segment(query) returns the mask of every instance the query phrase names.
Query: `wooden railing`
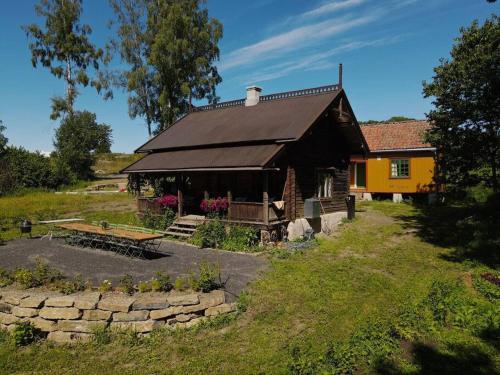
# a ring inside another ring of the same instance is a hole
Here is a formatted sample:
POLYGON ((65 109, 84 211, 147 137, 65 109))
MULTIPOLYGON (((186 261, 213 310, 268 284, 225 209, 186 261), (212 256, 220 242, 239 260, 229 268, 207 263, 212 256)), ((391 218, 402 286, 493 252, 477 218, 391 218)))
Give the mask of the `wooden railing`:
MULTIPOLYGON (((230 205, 228 219, 235 221, 242 221, 263 222, 264 219, 263 204, 262 202, 236 202, 232 201, 230 205)), ((284 210, 277 210, 271 202, 268 206, 269 214, 269 221, 273 221, 280 220, 284 219, 284 210)))
POLYGON ((149 198, 141 197, 137 199, 137 208, 139 213, 143 213, 148 212, 152 214, 162 214, 163 212, 162 207, 158 204, 155 203, 155 198, 149 198))

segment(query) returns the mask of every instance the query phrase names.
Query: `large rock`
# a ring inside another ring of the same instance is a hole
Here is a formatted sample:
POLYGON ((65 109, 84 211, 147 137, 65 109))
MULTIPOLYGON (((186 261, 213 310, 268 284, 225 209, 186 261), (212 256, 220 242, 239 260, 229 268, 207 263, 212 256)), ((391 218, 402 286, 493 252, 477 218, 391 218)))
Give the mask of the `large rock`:
POLYGON ((53 321, 47 320, 37 317, 36 318, 32 318, 28 320, 37 328, 44 332, 51 332, 56 330, 57 328, 57 323, 53 321))
POLYGON ((2 294, 2 301, 9 304, 14 305, 19 305, 22 299, 23 299, 29 296, 29 294, 25 292, 14 291, 10 291, 2 294))
POLYGON ((189 314, 180 314, 175 317, 175 319, 176 321, 182 323, 189 321, 193 318, 193 316, 189 314))
POLYGON ((198 294, 191 293, 193 294, 177 295, 169 295, 167 298, 168 303, 171 305, 175 306, 188 305, 194 305, 199 303, 199 299, 198 294))
POLYGON ((84 310, 90 310, 95 309, 101 297, 101 293, 97 292, 92 292, 90 293, 85 293, 75 296, 74 305, 74 307, 84 310))
POLYGON ((43 307, 39 312, 39 316, 42 318, 52 320, 70 320, 79 319, 82 314, 80 310, 76 308, 72 307, 67 308, 49 307, 43 307))
POLYGON ((32 308, 36 309, 41 307, 44 303, 44 302, 47 298, 47 296, 45 295, 40 294, 36 295, 32 295, 21 300, 19 306, 19 307, 26 308, 32 308))
POLYGON ((236 310, 236 306, 233 302, 229 304, 223 304, 215 307, 211 307, 205 310, 205 316, 213 316, 228 313, 236 310))
POLYGON ((103 321, 95 321, 73 320, 61 320, 57 322, 57 327, 59 331, 70 332, 75 332, 92 333, 95 329, 107 327, 107 322, 103 321))
POLYGON ((146 321, 128 322, 114 322, 110 323, 111 329, 120 330, 130 330, 139 333, 151 332, 155 329, 158 329, 164 326, 165 323, 163 321, 151 320, 146 321))
POLYGON ((83 320, 94 321, 107 321, 111 319, 112 313, 111 311, 95 310, 85 310, 84 309, 82 318, 83 320))
POLYGON ((0 323, 3 324, 7 325, 16 323, 17 322, 20 320, 19 318, 13 315, 0 312, 0 323))
POLYGON ((111 297, 106 297, 100 300, 98 304, 98 309, 116 312, 128 312, 135 301, 135 299, 130 297, 120 296, 109 296, 111 297))
POLYGON ((204 293, 199 295, 199 300, 201 305, 203 305, 207 307, 212 307, 225 303, 225 295, 224 291, 220 290, 215 290, 208 293, 204 293))
POLYGON ((167 301, 167 297, 164 295, 158 294, 160 295, 147 295, 141 296, 137 298, 132 307, 133 310, 154 310, 165 309, 169 307, 169 303, 167 301))
POLYGON ((34 317, 38 315, 38 312, 39 310, 31 308, 24 308, 16 306, 12 308, 12 314, 18 317, 34 317))
POLYGON ((167 318, 176 315, 183 313, 183 306, 174 306, 166 309, 158 310, 154 310, 150 312, 150 318, 156 320, 167 318))
POLYGON ((57 331, 53 331, 48 334, 47 339, 54 342, 63 344, 68 343, 83 342, 87 342, 92 340, 92 335, 87 333, 67 332, 57 331))
POLYGON ((45 306, 48 307, 71 307, 73 306, 75 301, 75 297, 73 296, 56 296, 58 297, 54 297, 48 298, 45 302, 45 306))
POLYGON ((0 302, 0 312, 5 313, 11 313, 12 307, 12 305, 6 303, 0 302))
POLYGON ((118 322, 139 321, 143 321, 148 320, 149 315, 149 311, 143 310, 141 311, 132 311, 127 313, 121 312, 117 312, 113 314, 113 322, 118 322))

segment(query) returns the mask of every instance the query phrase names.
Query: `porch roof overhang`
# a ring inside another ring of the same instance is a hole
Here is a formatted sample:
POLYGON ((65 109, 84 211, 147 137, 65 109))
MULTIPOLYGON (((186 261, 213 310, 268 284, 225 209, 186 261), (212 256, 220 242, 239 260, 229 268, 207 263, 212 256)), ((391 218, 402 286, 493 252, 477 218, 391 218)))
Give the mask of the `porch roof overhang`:
POLYGON ((285 145, 281 144, 261 144, 259 145, 245 145, 226 147, 220 147, 193 149, 176 150, 151 153, 124 169, 121 173, 145 173, 166 172, 189 171, 220 171, 243 170, 268 170, 277 169, 270 165, 272 160, 281 152, 285 145))

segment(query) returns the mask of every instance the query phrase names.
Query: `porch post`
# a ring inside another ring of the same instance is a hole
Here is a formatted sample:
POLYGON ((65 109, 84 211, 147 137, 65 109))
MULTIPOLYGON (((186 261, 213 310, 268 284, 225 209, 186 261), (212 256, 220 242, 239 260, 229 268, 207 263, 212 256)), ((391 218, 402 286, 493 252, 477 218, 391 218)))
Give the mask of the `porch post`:
POLYGON ((228 209, 227 213, 229 221, 231 218, 231 211, 232 195, 232 191, 230 190, 227 191, 228 209))
POLYGON ((177 182, 178 208, 178 217, 180 218, 182 217, 183 209, 183 193, 182 189, 183 181, 183 176, 180 172, 176 177, 177 182))
POLYGON ((269 176, 268 171, 264 171, 263 174, 263 221, 265 225, 269 225, 269 197, 268 190, 269 180, 269 176))

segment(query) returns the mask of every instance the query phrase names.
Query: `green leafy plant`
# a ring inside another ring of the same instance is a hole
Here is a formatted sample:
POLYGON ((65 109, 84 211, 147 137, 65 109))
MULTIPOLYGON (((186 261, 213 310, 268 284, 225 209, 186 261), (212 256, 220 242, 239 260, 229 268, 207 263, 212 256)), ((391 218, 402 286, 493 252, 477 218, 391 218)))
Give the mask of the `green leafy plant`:
POLYGON ((12 273, 7 270, 3 268, 0 268, 0 288, 3 287, 10 285, 14 282, 13 276, 12 273))
POLYGON ((199 264, 199 275, 197 281, 197 289, 203 292, 208 292, 212 290, 218 289, 221 285, 220 278, 220 264, 211 264, 204 261, 199 264))
POLYGON ((24 268, 19 268, 15 270, 13 275, 14 281, 24 288, 29 288, 39 286, 31 270, 24 268))
POLYGON ((143 225, 147 228, 158 230, 164 230, 171 226, 176 219, 176 215, 175 211, 170 208, 166 207, 162 215, 155 214, 148 210, 144 214, 142 221, 143 225))
POLYGON ((74 278, 65 280, 60 280, 55 282, 56 289, 57 289, 61 292, 66 295, 75 293, 80 291, 84 291, 87 287, 87 285, 84 280, 82 274, 76 274, 74 278))
POLYGON ((103 280, 100 284, 98 288, 99 291, 102 292, 108 292, 112 290, 112 282, 108 280, 103 280))
POLYGON ((138 286, 137 285, 139 293, 144 293, 149 291, 153 288, 151 288, 151 283, 147 281, 139 281, 138 286))
POLYGON ((29 322, 19 322, 21 323, 16 323, 12 333, 13 338, 16 346, 25 346, 30 344, 38 340, 42 337, 40 330, 35 327, 29 322))
POLYGON ((92 328, 92 333, 93 343, 99 346, 109 344, 111 341, 111 337, 110 330, 106 327, 100 327, 96 326, 92 328))
POLYGON ((170 291, 173 287, 169 276, 157 271, 154 278, 152 278, 151 283, 151 289, 154 291, 160 292, 158 291, 166 292, 170 291))
POLYGON ((131 275, 127 274, 123 276, 122 276, 119 281, 119 287, 121 291, 127 294, 133 294, 135 289, 134 288, 133 278, 131 275))
POLYGON ((186 289, 187 281, 185 278, 181 277, 177 277, 174 283, 174 289, 178 291, 182 291, 186 289))
POLYGON ((246 291, 242 291, 238 297, 237 301, 236 302, 237 306, 237 310, 240 314, 241 313, 245 312, 250 304, 251 298, 250 294, 246 291))
POLYGON ((213 248, 217 248, 221 247, 224 242, 226 238, 226 231, 224 225, 220 220, 214 219, 198 226, 196 231, 191 240, 192 243, 200 248, 204 248, 208 247, 213 248))
POLYGON ((252 227, 246 226, 231 226, 229 232, 226 237, 222 243, 222 249, 232 251, 255 251, 259 242, 259 238, 258 231, 252 227))

